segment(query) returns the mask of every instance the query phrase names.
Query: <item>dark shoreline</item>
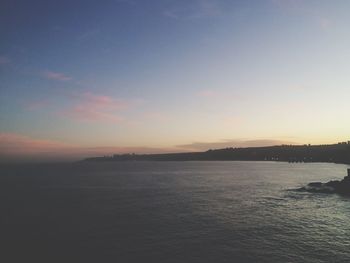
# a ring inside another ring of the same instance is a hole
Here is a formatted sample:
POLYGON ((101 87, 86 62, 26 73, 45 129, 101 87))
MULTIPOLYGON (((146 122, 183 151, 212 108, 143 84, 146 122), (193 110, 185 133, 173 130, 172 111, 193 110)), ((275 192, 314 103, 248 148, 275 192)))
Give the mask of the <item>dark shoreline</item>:
POLYGON ((350 169, 347 169, 347 176, 346 176, 341 180, 332 180, 325 183, 319 182, 312 182, 310 183, 306 186, 299 189, 301 191, 305 191, 313 193, 325 193, 330 194, 337 193, 335 194, 350 196, 350 169))
POLYGON ((296 163, 325 163, 350 164, 350 142, 327 145, 288 145, 261 147, 235 148, 230 148, 210 150, 203 152, 174 153, 158 154, 118 154, 111 156, 95 157, 83 159, 86 162, 102 162, 125 161, 272 161, 296 163))

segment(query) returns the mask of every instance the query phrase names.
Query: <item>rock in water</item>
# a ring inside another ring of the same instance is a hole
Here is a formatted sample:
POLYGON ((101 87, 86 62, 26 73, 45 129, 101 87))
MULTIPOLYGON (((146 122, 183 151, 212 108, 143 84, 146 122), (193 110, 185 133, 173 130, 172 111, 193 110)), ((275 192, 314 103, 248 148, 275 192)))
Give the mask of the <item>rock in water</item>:
POLYGON ((323 193, 336 193, 344 195, 350 195, 350 169, 347 170, 348 175, 342 180, 340 181, 336 180, 330 181, 326 183, 318 182, 314 182, 310 183, 306 186, 300 189, 308 192, 323 193))

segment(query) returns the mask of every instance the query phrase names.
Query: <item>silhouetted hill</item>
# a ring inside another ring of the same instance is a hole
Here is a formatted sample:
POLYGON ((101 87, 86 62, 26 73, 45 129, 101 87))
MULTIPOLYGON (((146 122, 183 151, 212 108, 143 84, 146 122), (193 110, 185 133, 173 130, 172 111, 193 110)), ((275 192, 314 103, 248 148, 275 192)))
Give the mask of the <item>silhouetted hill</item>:
POLYGON ((350 142, 327 145, 285 145, 277 146, 259 147, 237 148, 230 148, 210 150, 203 152, 178 153, 156 154, 122 154, 110 156, 88 158, 84 160, 97 162, 102 161, 134 161, 138 160, 143 161, 220 161, 228 160, 245 161, 274 161, 297 162, 329 162, 350 164, 350 142))

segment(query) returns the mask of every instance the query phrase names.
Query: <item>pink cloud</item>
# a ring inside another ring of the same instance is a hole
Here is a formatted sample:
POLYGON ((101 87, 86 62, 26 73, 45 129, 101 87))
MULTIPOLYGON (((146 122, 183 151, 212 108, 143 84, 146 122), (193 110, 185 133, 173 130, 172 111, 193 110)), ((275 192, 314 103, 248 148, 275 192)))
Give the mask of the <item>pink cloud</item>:
POLYGON ((199 91, 197 94, 197 96, 202 97, 206 97, 211 98, 209 97, 214 97, 218 96, 218 93, 212 90, 201 90, 203 91, 199 91))
POLYGON ((210 89, 205 89, 197 92, 195 95, 200 98, 211 100, 220 100, 224 101, 229 100, 237 100, 237 99, 241 100, 243 99, 242 94, 240 94, 234 91, 213 90, 210 89))
POLYGON ((38 110, 43 108, 47 108, 45 107, 49 106, 49 102, 46 100, 37 100, 39 101, 34 101, 26 103, 25 104, 24 106, 25 110, 33 111, 38 110))
POLYGON ((34 139, 28 136, 21 135, 14 133, 0 133, 0 155, 9 154, 9 155, 16 154, 24 154, 43 153, 53 151, 57 151, 57 150, 70 147, 70 145, 56 141, 39 139, 34 139))
POLYGON ((90 92, 86 92, 81 95, 81 96, 84 102, 89 104, 89 106, 96 108, 113 109, 117 110, 126 108, 129 104, 124 101, 118 100, 113 98, 109 96, 101 95, 97 95, 90 92))
POLYGON ((152 112, 147 112, 144 114, 144 118, 148 121, 150 120, 152 121, 161 122, 168 121, 170 119, 168 115, 167 116, 164 112, 154 111, 152 112))
POLYGON ((133 147, 81 147, 83 146, 69 144, 53 140, 39 139, 15 133, 0 133, 0 162, 12 161, 44 161, 67 160, 80 160, 87 157, 100 156, 127 153, 158 153, 173 152, 176 150, 172 148, 133 147))
POLYGON ((0 56, 0 65, 2 65, 10 63, 10 59, 4 56, 0 56))
POLYGON ((124 119, 112 113, 102 112, 95 109, 91 109, 82 105, 78 105, 74 107, 73 108, 65 114, 68 116, 79 120, 88 121, 97 121, 113 123, 118 123, 124 119))
POLYGON ((113 123, 118 123, 123 121, 123 117, 119 116, 120 111, 128 107, 130 104, 124 101, 115 99, 109 96, 99 95, 94 94, 90 92, 86 92, 78 96, 78 101, 69 109, 62 114, 77 120, 86 121, 93 121, 113 123))
POLYGON ((43 74, 43 76, 49 79, 61 81, 68 81, 72 79, 73 78, 62 73, 50 71, 44 71, 43 74))
POLYGON ((238 117, 232 116, 230 116, 225 118, 224 117, 223 122, 226 127, 238 127, 242 125, 244 123, 242 119, 238 117))
POLYGON ((326 18, 319 18, 318 20, 319 26, 320 24, 321 29, 326 30, 330 29, 332 26, 332 21, 330 19, 326 18))

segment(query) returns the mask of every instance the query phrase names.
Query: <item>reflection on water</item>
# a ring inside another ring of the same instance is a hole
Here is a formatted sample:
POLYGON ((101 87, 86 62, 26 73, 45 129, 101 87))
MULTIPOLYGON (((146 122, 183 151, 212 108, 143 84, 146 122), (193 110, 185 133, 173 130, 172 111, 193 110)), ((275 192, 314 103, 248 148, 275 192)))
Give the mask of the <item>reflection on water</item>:
POLYGON ((91 262, 350 262, 350 199, 335 195, 305 193, 291 190, 313 181, 326 181, 346 176, 346 166, 331 164, 296 164, 265 162, 127 162, 123 163, 95 163, 5 166, 0 167, 1 238, 3 253, 2 257, 7 257, 7 262, 91 262))

